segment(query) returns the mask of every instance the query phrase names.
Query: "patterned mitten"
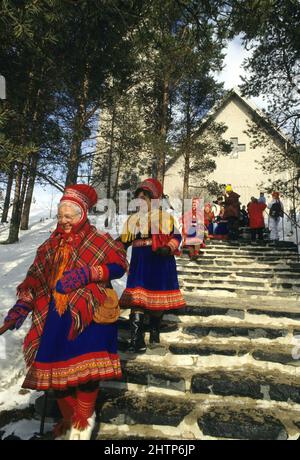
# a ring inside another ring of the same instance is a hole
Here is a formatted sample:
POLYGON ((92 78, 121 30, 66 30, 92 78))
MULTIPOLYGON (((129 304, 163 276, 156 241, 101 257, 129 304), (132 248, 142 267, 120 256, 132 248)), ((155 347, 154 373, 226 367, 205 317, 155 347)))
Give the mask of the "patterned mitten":
POLYGON ((63 277, 57 281, 56 288, 56 292, 63 294, 67 294, 75 290, 85 286, 90 283, 90 271, 88 266, 84 266, 84 267, 77 269, 70 270, 63 273, 63 277))
POLYGON ((4 320, 4 322, 15 321, 14 325, 10 327, 10 330, 17 329, 19 329, 22 325, 28 315, 32 310, 32 309, 28 303, 19 300, 9 311, 7 315, 4 320))

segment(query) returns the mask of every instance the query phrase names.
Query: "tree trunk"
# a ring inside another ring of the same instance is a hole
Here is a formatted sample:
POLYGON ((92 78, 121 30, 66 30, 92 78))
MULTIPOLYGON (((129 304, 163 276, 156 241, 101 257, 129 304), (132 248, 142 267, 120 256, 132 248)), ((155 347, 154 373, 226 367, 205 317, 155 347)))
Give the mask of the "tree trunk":
POLYGON ((183 191, 183 199, 189 198, 189 190, 190 168, 190 156, 191 134, 191 102, 190 104, 191 98, 191 85, 189 85, 188 90, 188 97, 186 107, 186 126, 185 128, 186 132, 186 136, 184 148, 184 170, 183 191))
POLYGON ((119 155, 117 167, 115 181, 113 194, 113 198, 116 203, 117 201, 117 193, 119 184, 119 180, 121 169, 122 162, 123 156, 120 152, 119 155))
POLYGON ((184 200, 190 197, 189 190, 190 170, 191 152, 190 148, 191 144, 191 87, 189 84, 188 93, 188 97, 186 106, 185 110, 186 114, 186 124, 185 128, 186 136, 183 148, 184 148, 183 156, 184 158, 184 168, 183 189, 183 194, 182 211, 185 212, 184 205, 184 200))
POLYGON ((162 104, 161 111, 161 116, 159 133, 161 138, 162 143, 162 147, 160 150, 157 165, 158 163, 157 174, 157 178, 163 185, 165 172, 165 167, 166 147, 167 125, 168 112, 169 100, 169 81, 165 78, 163 82, 162 104))
POLYGON ((39 154, 35 154, 32 159, 31 162, 30 168, 30 172, 28 184, 26 192, 26 196, 24 202, 23 210, 21 220, 21 227, 20 225, 21 230, 28 230, 29 226, 29 219, 33 193, 35 183, 37 167, 39 158, 39 154))
POLYGON ((1 221, 2 223, 6 223, 7 221, 10 204, 12 187, 14 178, 14 169, 15 165, 16 164, 12 163, 9 174, 8 175, 8 179, 4 204, 2 216, 1 221))
MULTIPOLYGON (((78 126, 73 130, 75 131, 73 136, 70 154, 68 162, 68 169, 65 186, 77 183, 79 165, 80 161, 81 147, 81 141, 82 143, 80 132, 80 123, 76 121, 74 124, 78 126)), ((75 115, 79 120, 80 114, 75 115)))
POLYGON ((22 207, 22 203, 21 199, 22 193, 21 187, 22 188, 23 164, 19 164, 17 168, 16 178, 15 183, 15 192, 14 197, 12 214, 10 224, 8 240, 7 239, 6 243, 11 244, 17 242, 19 239, 19 230, 21 217, 22 207))
POLYGON ((87 73, 85 73, 82 82, 81 89, 81 93, 79 96, 77 110, 74 121, 73 134, 70 156, 68 162, 68 169, 65 186, 67 186, 76 183, 78 178, 78 171, 81 159, 81 147, 83 139, 83 130, 87 122, 85 116, 86 104, 89 82, 87 73))
POLYGON ((189 198, 189 185, 190 165, 190 156, 189 151, 186 151, 184 155, 184 171, 183 190, 183 199, 189 198))
POLYGON ((109 150, 108 165, 108 170, 107 191, 107 198, 111 198, 111 193, 112 183, 111 185, 112 179, 113 158, 114 146, 114 135, 115 131, 116 111, 116 104, 114 100, 113 106, 113 110, 111 124, 110 146, 109 150))

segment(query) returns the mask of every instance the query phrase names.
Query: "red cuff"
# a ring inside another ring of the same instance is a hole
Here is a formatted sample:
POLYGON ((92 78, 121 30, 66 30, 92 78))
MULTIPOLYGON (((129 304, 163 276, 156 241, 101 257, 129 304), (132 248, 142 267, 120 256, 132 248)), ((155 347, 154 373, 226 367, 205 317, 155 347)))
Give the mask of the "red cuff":
POLYGON ((90 267, 90 280, 91 282, 108 281, 109 279, 109 271, 106 265, 104 264, 100 265, 90 267))

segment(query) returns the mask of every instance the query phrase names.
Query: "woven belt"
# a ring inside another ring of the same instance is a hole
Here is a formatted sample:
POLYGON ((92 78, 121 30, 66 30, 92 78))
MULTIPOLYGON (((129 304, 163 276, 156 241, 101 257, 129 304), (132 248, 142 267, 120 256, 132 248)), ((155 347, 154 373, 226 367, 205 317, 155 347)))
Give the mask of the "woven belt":
POLYGON ((140 239, 133 241, 132 246, 135 247, 140 247, 151 246, 152 244, 152 239, 150 238, 146 239, 140 239))

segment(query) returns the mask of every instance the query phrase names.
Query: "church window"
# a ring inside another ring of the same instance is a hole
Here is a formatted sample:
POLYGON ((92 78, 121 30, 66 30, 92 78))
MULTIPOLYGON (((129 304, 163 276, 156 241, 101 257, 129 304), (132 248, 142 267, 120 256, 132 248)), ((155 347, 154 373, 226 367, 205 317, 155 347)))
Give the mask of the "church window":
POLYGON ((229 158, 235 159, 239 158, 239 152, 247 151, 246 150, 246 144, 239 144, 238 139, 237 137, 233 137, 229 139, 233 146, 231 153, 229 154, 229 158))

